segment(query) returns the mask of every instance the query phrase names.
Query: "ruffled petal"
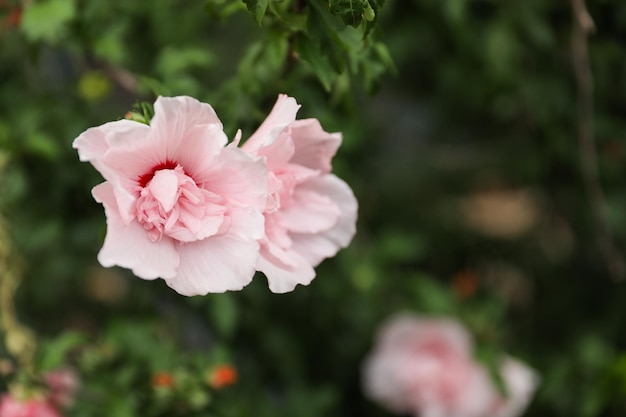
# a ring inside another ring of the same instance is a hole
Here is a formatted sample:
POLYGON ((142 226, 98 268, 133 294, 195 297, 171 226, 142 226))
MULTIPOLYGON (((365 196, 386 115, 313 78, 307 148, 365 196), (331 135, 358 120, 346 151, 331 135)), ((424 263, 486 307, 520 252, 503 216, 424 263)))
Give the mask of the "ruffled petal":
POLYGON ((124 147, 138 137, 143 137, 149 133, 150 129, 148 125, 129 120, 119 120, 88 129, 76 138, 73 142, 73 148, 77 149, 80 161, 97 161, 102 158, 111 147, 124 147))
POLYGON ((222 129, 221 124, 210 124, 208 125, 199 125, 188 131, 184 138, 180 147, 175 152, 171 152, 170 158, 178 163, 184 168, 185 172, 197 181, 202 183, 206 170, 216 163, 216 159, 220 156, 227 139, 226 135, 222 129))
POLYGON ((263 211, 267 198, 267 169, 262 159, 254 158, 237 148, 225 148, 216 159, 212 165, 205 166, 203 171, 196 173, 195 180, 204 188, 223 197, 231 204, 241 207, 248 207, 256 210, 263 211))
POLYGON ((248 240, 248 239, 257 241, 263 238, 265 231, 265 218, 261 212, 257 210, 249 208, 239 208, 233 207, 229 209, 228 217, 229 219, 229 226, 226 233, 236 236, 241 239, 248 240))
POLYGON ((342 140, 342 135, 339 133, 329 133, 324 131, 317 119, 305 119, 296 121, 289 126, 289 134, 293 141, 295 148, 295 152, 291 160, 291 163, 300 165, 326 173, 329 173, 332 169, 331 161, 340 145, 342 140))
MULTIPOLYGON (((222 131, 222 124, 214 110, 209 104, 201 102, 194 98, 188 96, 166 97, 159 96, 154 105, 155 114, 150 124, 152 129, 157 135, 159 144, 165 147, 167 157, 174 161, 178 155, 179 150, 183 147, 184 143, 191 131, 202 125, 216 125, 222 131)), ((224 139, 220 146, 226 145, 225 136, 224 139)))
POLYGON ((186 296, 203 295, 210 293, 219 293, 232 290, 240 290, 252 280, 258 255, 259 246, 256 241, 244 240, 233 234, 226 234, 183 245, 179 248, 181 262, 176 279, 166 281, 168 285, 179 293, 186 296))
POLYGON ((182 295, 203 295, 208 293, 240 290, 252 280, 259 253, 259 241, 264 233, 264 216, 256 210, 231 208, 228 215, 229 227, 224 234, 210 237, 206 239, 178 246, 181 261, 176 280, 168 280, 167 284, 182 295))
POLYGON ((294 155, 295 149, 293 142, 290 136, 283 133, 271 144, 263 147, 258 152, 258 156, 265 157, 268 170, 273 172, 278 170, 287 165, 294 155))
POLYGON ((331 228, 316 234, 304 233, 292 233, 293 249, 303 255, 313 266, 317 266, 323 259, 333 256, 342 248, 348 246, 356 232, 356 225, 358 206, 356 198, 347 184, 333 174, 329 174, 308 181, 300 185, 301 188, 325 194, 338 208, 340 215, 338 219, 331 228))
POLYGON ((112 186, 105 182, 93 188, 92 193, 96 200, 104 205, 107 219, 107 231, 104 244, 98 255, 98 260, 104 267, 119 266, 131 269, 136 276, 145 279, 154 279, 159 278, 170 279, 176 277, 176 270, 179 265, 180 260, 173 241, 167 237, 154 242, 149 239, 147 231, 136 221, 126 225, 121 219, 112 186))
POLYGON ((297 187, 294 192, 288 207, 281 209, 276 215, 278 223, 287 230, 299 233, 318 233, 332 228, 337 222, 340 217, 341 213, 338 206, 328 197, 317 192, 301 187, 297 187))
POLYGON ((150 127, 141 123, 128 120, 120 120, 89 129, 74 140, 73 147, 78 150, 80 161, 89 161, 101 173, 105 180, 110 181, 115 188, 115 193, 122 217, 127 224, 133 220, 132 207, 135 198, 134 194, 137 184, 135 179, 160 161, 158 152, 145 152, 146 144, 150 144, 150 127))
POLYGON ((286 126, 295 121, 296 115, 300 107, 297 103, 295 99, 284 94, 280 94, 270 113, 261 125, 243 145, 242 147, 247 153, 256 154, 260 148, 271 144, 285 128, 286 126))
POLYGON ((177 201, 178 185, 178 176, 174 170, 161 170, 156 173, 147 187, 156 200, 160 203, 164 210, 169 212, 173 208, 177 201))
POLYGON ((274 253, 271 254, 266 251, 262 251, 257 263, 257 270, 264 273, 267 279, 270 290, 275 293, 284 293, 293 291, 297 284, 308 285, 315 277, 315 271, 308 261, 295 252, 283 253, 279 255, 281 259, 272 255, 277 255, 276 250, 281 251, 276 247, 274 253))
POLYGON ((125 224, 129 224, 134 220, 133 210, 138 184, 137 180, 144 174, 163 161, 166 153, 154 146, 154 141, 150 133, 150 127, 141 123, 127 120, 114 121, 98 127, 89 129, 81 134, 73 143, 73 147, 77 149, 81 160, 90 162, 113 187, 120 213, 125 224))

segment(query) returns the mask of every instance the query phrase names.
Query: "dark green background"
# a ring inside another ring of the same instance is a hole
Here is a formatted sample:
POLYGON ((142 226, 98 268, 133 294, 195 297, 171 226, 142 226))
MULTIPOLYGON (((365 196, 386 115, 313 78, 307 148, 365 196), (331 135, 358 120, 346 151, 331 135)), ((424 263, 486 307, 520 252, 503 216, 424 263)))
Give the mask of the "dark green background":
MULTIPOLYGON (((37 332, 40 342, 37 366, 43 370, 69 363, 80 370, 84 390, 70 416, 384 416, 386 412, 361 396, 359 366, 372 345, 376 328, 388 315, 399 310, 448 315, 465 322, 477 341, 477 355, 488 364, 503 351, 523 359, 541 373, 542 383, 526 416, 623 416, 626 412, 626 283, 613 280, 596 241, 598 227, 584 189, 578 144, 577 87, 571 60, 572 17, 569 3, 543 0, 387 0, 367 42, 362 41, 363 28, 347 28, 318 1, 275 1, 277 14, 269 11, 260 28, 238 1, 203 1, 45 0, 24 13, 20 27, 0 26, 0 149, 9 159, 0 179, 2 209, 25 276, 15 298, 21 320, 37 332), (344 142, 334 161, 335 172, 351 185, 360 203, 358 232, 351 246, 320 266, 314 283, 283 295, 270 294, 262 274, 241 292, 183 299, 160 282, 143 281, 120 269, 102 270, 95 259, 105 232, 103 211, 89 193, 102 178, 89 164, 81 164, 70 143, 84 129, 123 117, 137 99, 152 102, 156 95, 190 95, 213 104, 230 138, 239 127, 249 135, 267 113, 279 92, 294 96, 302 106, 299 117, 318 117, 327 131, 343 131, 344 142), (210 364, 231 360, 241 372, 238 385, 219 392, 207 392, 201 381, 210 364), (189 386, 173 394, 154 392, 149 383, 152 372, 170 370, 189 386), (461 274, 477 279, 478 290, 462 297, 454 288, 461 274), (389 70, 383 45, 387 45, 398 73, 389 70), (487 224, 472 222, 477 210, 487 224)), ((597 29, 590 37, 589 48, 594 79, 595 131, 600 181, 606 195, 607 222, 620 258, 626 249, 626 100, 626 3, 620 0, 597 0, 588 4, 597 29)), ((0 13, 6 14, 18 4, 0 2, 0 13)), ((0 381, 5 388, 12 374, 0 381)))

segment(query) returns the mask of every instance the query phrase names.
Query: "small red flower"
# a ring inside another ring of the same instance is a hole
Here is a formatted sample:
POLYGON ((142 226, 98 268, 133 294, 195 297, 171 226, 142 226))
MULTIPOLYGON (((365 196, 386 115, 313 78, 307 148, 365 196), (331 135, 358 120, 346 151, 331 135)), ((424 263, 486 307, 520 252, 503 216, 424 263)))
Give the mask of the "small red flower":
POLYGON ((453 276, 453 280, 452 284, 453 290, 457 297, 461 299, 465 299, 469 298, 474 295, 478 288, 479 284, 479 278, 475 271, 469 270, 463 270, 458 272, 453 276))
POLYGON ((4 31, 13 27, 19 27, 21 21, 22 15, 22 6, 17 6, 19 7, 14 7, 10 9, 6 15, 0 23, 0 28, 4 31))
POLYGON ((9 26, 18 27, 20 24, 22 16, 22 8, 20 7, 15 7, 10 11, 8 16, 7 16, 6 20, 9 26))
POLYGON ((237 381, 238 375, 236 370, 233 366, 229 365, 220 365, 213 368, 209 376, 209 385, 216 389, 220 389, 227 386, 235 384, 237 381))
POLYGON ((173 386, 175 382, 173 377, 170 373, 166 372, 159 372, 154 374, 151 381, 153 387, 155 388, 160 387, 164 387, 168 388, 173 386))

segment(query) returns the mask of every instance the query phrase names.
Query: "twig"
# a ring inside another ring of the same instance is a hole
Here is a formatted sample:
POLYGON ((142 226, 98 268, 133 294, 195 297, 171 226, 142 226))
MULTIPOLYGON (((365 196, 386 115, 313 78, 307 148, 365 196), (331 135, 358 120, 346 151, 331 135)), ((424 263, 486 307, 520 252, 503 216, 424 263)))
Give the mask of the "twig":
MULTIPOLYGON (((293 32, 289 35, 288 42, 288 49, 285 63, 283 71, 284 75, 288 74, 294 67, 298 59, 296 49, 296 40, 297 32, 293 32)), ((306 7, 306 0, 296 0, 294 6, 294 10, 296 14, 303 14, 306 7)))
POLYGON ((20 366, 28 372, 33 374, 33 359, 36 348, 36 341, 34 333, 28 328, 24 326, 18 321, 15 310, 14 301, 15 292, 18 285, 20 277, 13 262, 11 262, 11 251, 8 234, 4 227, 4 220, 0 216, 0 333, 4 331, 4 343, 8 352, 16 358, 20 366))
MULTIPOLYGON (((33 373, 33 360, 36 348, 36 339, 34 333, 29 329, 19 323, 15 310, 14 301, 15 291, 18 286, 20 278, 14 257, 12 256, 9 236, 6 230, 4 219, 0 213, 0 336, 4 333, 4 343, 7 350, 17 361, 22 368, 32 375, 33 373)), ((0 152, 0 174, 6 162, 6 156, 0 152)))
POLYGON ((103 72, 125 90, 129 92, 134 95, 138 94, 137 93, 137 89, 138 81, 135 75, 128 71, 122 68, 115 67, 106 63, 102 68, 103 72))
POLYGON ((607 223, 605 196, 600 181, 593 123, 594 113, 593 92, 594 94, 593 77, 589 58, 587 37, 595 30, 594 22, 587 10, 584 0, 571 0, 573 23, 572 38, 571 43, 573 64, 578 92, 578 145, 581 163, 581 171, 588 200, 590 204, 596 227, 596 240, 602 255, 607 263, 612 280, 619 281, 624 279, 626 271, 624 261, 616 249, 607 223))

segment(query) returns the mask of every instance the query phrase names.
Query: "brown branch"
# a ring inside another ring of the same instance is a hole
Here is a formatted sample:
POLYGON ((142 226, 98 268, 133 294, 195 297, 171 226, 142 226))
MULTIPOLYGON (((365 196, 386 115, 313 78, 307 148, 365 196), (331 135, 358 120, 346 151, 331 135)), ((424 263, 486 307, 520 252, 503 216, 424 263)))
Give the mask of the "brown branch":
POLYGON ((137 91, 138 81, 135 75, 125 69, 113 66, 107 63, 102 66, 102 71, 111 79, 117 84, 125 90, 131 94, 136 95, 137 91))
POLYGON ((597 244, 602 255, 607 263, 609 272, 613 280, 618 281, 624 279, 626 272, 624 261, 616 249, 608 226, 605 197, 600 180, 595 142, 593 121, 594 115, 594 103, 593 96, 594 92, 593 79, 588 50, 588 37, 595 29, 594 22, 587 10, 584 0, 571 0, 573 16, 573 26, 571 43, 573 64, 576 79, 578 96, 578 145, 581 164, 581 172, 586 192, 594 219, 597 244))

